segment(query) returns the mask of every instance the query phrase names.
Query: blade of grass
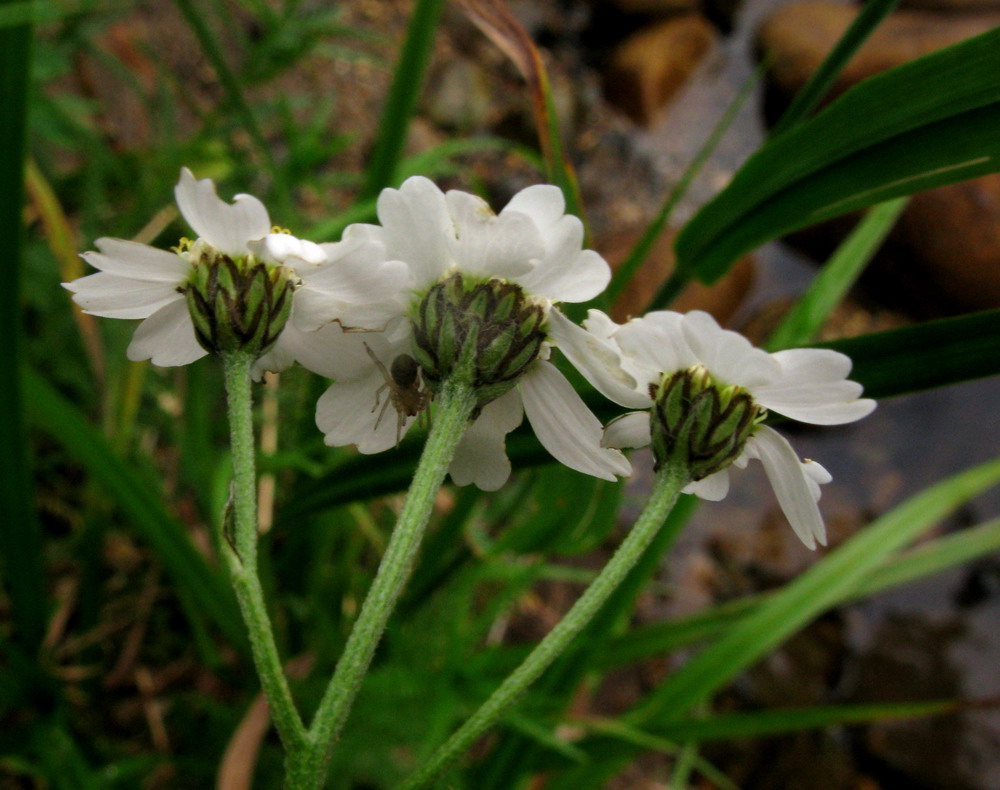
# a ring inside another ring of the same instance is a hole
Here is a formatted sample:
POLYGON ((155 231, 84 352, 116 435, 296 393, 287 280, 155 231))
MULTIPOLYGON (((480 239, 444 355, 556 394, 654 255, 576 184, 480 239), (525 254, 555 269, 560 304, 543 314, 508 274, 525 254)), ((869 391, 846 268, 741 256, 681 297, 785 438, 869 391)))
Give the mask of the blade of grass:
MULTIPOLYGON (((738 92, 732 99, 722 115, 677 182, 667 195, 656 216, 646 229, 626 259, 615 272, 604 296, 607 302, 613 302, 626 286, 640 266, 647 258, 655 242, 665 229, 673 211, 687 192, 696 177, 710 158, 757 85, 764 70, 763 65, 756 69, 752 75, 746 79, 738 92)), ((651 302, 648 309, 652 309, 659 300, 659 293, 651 302)))
POLYGON ((995 133, 1000 116, 1000 27, 863 80, 811 118, 766 142, 737 172, 728 186, 687 223, 675 242, 678 271, 709 284, 719 278, 739 256, 765 242, 802 227, 922 190, 995 172, 1000 168, 1000 143, 995 133))
MULTIPOLYGON (((834 604, 839 605, 866 599, 878 593, 914 582, 1000 550, 1000 518, 930 541, 887 562, 874 571, 849 595, 834 604)), ((599 666, 605 670, 637 661, 650 656, 676 650, 720 635, 771 596, 755 595, 741 598, 680 619, 638 628, 613 640, 598 658, 599 666)))
MULTIPOLYGON (((4 274, 4 284, 0 291, 0 366, 7 372, 8 384, 0 388, 0 445, 4 454, 4 471, 0 479, 0 560, 12 611, 12 618, 17 640, 26 653, 33 654, 41 643, 46 623, 46 601, 41 529, 35 517, 26 433, 22 413, 22 388, 16 372, 20 371, 23 340, 20 305, 20 259, 23 234, 22 219, 25 137, 33 30, 29 22, 0 28, 0 182, 4 187, 0 194, 0 260, 4 274)), ((14 4, 0 0, 0 9, 14 4)))
MULTIPOLYGON (((60 203, 50 185, 33 160, 29 158, 25 166, 25 180, 29 197, 40 218, 48 244, 58 264, 62 281, 67 282, 77 279, 85 274, 84 266, 71 228, 60 203)), ((105 384, 106 372, 103 348, 94 317, 83 312, 79 306, 72 302, 73 315, 76 322, 95 377, 101 386, 105 384)))
MULTIPOLYGON (((663 557, 667 554, 695 509, 697 502, 695 496, 683 495, 670 513, 663 527, 615 592, 598 612, 590 624, 577 638, 575 643, 541 678, 534 693, 549 702, 552 710, 562 712, 568 707, 574 694, 587 677, 596 667, 595 663, 626 617, 634 611, 636 600, 651 578, 662 565, 663 557)), ((518 734, 505 732, 491 754, 490 760, 475 779, 480 790, 501 790, 515 785, 525 763, 530 763, 539 750, 518 734)))
MULTIPOLYGON (((263 162, 268 168, 276 187, 273 191, 278 202, 286 209, 291 202, 285 178, 261 129, 236 75, 229 66, 212 32, 202 15, 202 9, 197 8, 191 0, 174 0, 182 15, 195 35, 205 54, 219 79, 232 110, 238 115, 243 126, 253 141, 263 162)), ((286 210, 286 215, 292 213, 286 210)))
POLYGON ((200 554, 180 523, 167 512, 158 498, 155 483, 113 450, 101 433, 93 428, 77 407, 34 372, 25 370, 22 380, 27 395, 28 416, 34 425, 59 442, 112 497, 131 524, 152 547, 172 577, 189 617, 197 621, 207 616, 234 647, 245 651, 248 647, 234 597, 224 579, 200 554))
POLYGON ((868 576, 896 551, 913 540, 952 510, 1000 481, 1000 458, 964 471, 930 487, 878 519, 818 563, 729 630, 724 636, 678 670, 627 716, 632 723, 641 723, 654 719, 680 717, 693 706, 703 701, 743 670, 826 610, 854 592, 868 576))
POLYGON ((854 363, 850 378, 863 384, 866 396, 878 399, 906 394, 998 374, 1000 370, 1000 309, 929 322, 815 345, 837 350, 848 355, 854 363))
POLYGON ((585 220, 575 171, 564 149, 561 130, 553 99, 550 81, 540 51, 525 28, 510 12, 503 0, 456 0, 456 4, 477 27, 512 61, 526 81, 531 96, 535 123, 549 181, 562 189, 566 200, 567 211, 585 220))
POLYGON ((433 49, 434 39, 444 0, 417 0, 412 14, 403 46, 379 125, 379 134, 371 154, 364 187, 359 196, 358 201, 374 200, 383 188, 393 186, 409 128, 421 90, 427 66, 433 49))
MULTIPOLYGON (((622 718, 623 723, 639 727, 677 725, 695 707, 818 615, 857 593, 886 558, 914 539, 949 512, 1000 481, 1000 458, 963 471, 925 490, 884 515, 751 612, 726 629, 722 637, 684 665, 622 718)), ((636 748, 599 739, 584 747, 592 758, 585 773, 573 768, 551 783, 549 790, 595 790, 628 763, 636 748)))
POLYGON ((862 221, 841 243, 804 294, 798 300, 769 339, 765 347, 771 352, 809 343, 819 331, 825 321, 844 297, 879 248, 908 202, 909 198, 903 197, 877 205, 868 211, 862 221))
POLYGON ((640 730, 621 722, 584 719, 583 724, 591 731, 628 740, 637 745, 644 745, 638 736, 662 739, 672 744, 684 743, 757 737, 846 725, 921 718, 957 712, 968 704, 960 700, 932 700, 921 702, 831 705, 806 708, 790 708, 719 715, 640 730))
POLYGON ((828 92, 849 61, 881 22, 898 6, 899 0, 871 0, 864 4, 852 23, 817 69, 798 93, 777 124, 772 130, 771 135, 777 135, 801 121, 814 109, 828 92))

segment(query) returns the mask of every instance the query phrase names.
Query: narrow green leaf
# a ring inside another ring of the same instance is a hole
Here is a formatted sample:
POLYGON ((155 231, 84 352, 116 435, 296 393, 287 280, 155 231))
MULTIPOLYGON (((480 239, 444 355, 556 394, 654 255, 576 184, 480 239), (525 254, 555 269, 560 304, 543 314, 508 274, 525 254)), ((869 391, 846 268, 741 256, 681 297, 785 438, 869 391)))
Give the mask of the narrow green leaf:
POLYGON ((776 135, 796 125, 811 112, 828 92, 853 56, 881 22, 896 8, 900 0, 871 0, 864 4, 852 23, 794 99, 772 131, 772 135, 776 135))
POLYGON ((402 155, 411 120, 420 94, 427 66, 433 47, 434 39, 444 0, 417 0, 410 21, 405 42, 395 69, 392 83, 381 118, 378 137, 370 156, 365 185, 359 197, 360 201, 374 199, 383 188, 394 185, 397 167, 402 155))
POLYGON ((845 353, 854 361, 851 378, 863 384, 866 396, 878 399, 906 394, 984 377, 1000 374, 1000 310, 993 310, 834 341, 817 345, 845 353))
POLYGON ((908 202, 904 196, 873 207, 859 224, 841 243, 804 294, 799 299, 767 342, 766 349, 773 351, 809 343, 847 293, 879 248, 908 202))
POLYGON ((239 117, 247 133, 252 139, 263 162, 267 164, 273 178, 278 184, 275 195, 279 202, 288 203, 290 197, 284 183, 284 174, 278 166, 272 151, 259 125, 238 78, 227 62, 224 55, 209 26, 203 17, 204 7, 196 7, 192 0, 174 0, 182 15, 197 38, 202 49, 217 75, 232 109, 239 117))
POLYGON ((795 580, 734 626, 724 636, 678 670, 627 716, 632 723, 639 723, 662 718, 678 718, 695 705, 705 700, 744 669, 856 589, 859 583, 898 549, 910 542, 952 510, 1000 481, 1000 463, 999 459, 972 468, 932 486, 881 517, 795 580))
POLYGON ((211 619, 232 645, 240 649, 246 649, 245 636, 234 596, 220 573, 210 566, 194 546, 181 524, 165 510, 160 500, 155 483, 116 453, 101 433, 93 428, 77 407, 34 372, 26 370, 22 379, 27 397, 28 415, 32 423, 62 445, 112 497, 133 526, 156 552, 171 576, 184 603, 188 616, 197 620, 205 616, 211 619))
MULTIPOLYGON (((35 516, 26 434, 23 421, 22 387, 16 373, 20 369, 23 343, 23 330, 20 304, 23 179, 26 121, 33 31, 31 25, 27 22, 0 29, 0 183, 4 185, 0 195, 0 264, 3 268, 4 284, 0 291, 0 363, 9 380, 0 389, 0 445, 4 454, 4 470, 0 480, 0 564, 12 611, 12 618, 17 640, 26 653, 33 654, 41 642, 47 620, 41 531, 35 516)), ((0 9, 14 5, 9 2, 0 2, 0 9)))
POLYGON ((692 183, 716 149, 758 83, 763 69, 762 66, 747 78, 674 186, 666 196, 658 212, 630 253, 627 259, 618 267, 603 297, 609 303, 614 301, 648 257, 653 245, 667 226, 673 211, 686 194, 692 183))
MULTIPOLYGON (((883 591, 915 582, 932 575, 1000 550, 1000 519, 930 541, 885 563, 863 580, 857 588, 835 605, 866 599, 883 591)), ((770 597, 767 593, 744 597, 683 618, 640 627, 613 640, 598 658, 598 666, 605 670, 624 665, 658 654, 669 652, 719 636, 770 597)))
POLYGON ((705 206, 685 228, 677 241, 678 272, 710 283, 723 274, 734 260, 757 245, 802 227, 903 195, 1000 170, 1000 53, 1000 28, 881 73, 859 83, 811 119, 775 137, 746 162, 726 189, 705 206))
MULTIPOLYGON (((834 705, 805 708, 787 708, 746 713, 725 714, 646 728, 640 732, 628 727, 634 733, 638 732, 673 743, 699 742, 757 737, 824 728, 834 726, 920 718, 956 712, 964 705, 960 700, 933 700, 924 702, 834 705)), ((599 724, 594 730, 608 736, 629 731, 599 724)))
POLYGON ((564 740, 558 737, 547 727, 523 715, 515 713, 510 713, 504 717, 503 724, 520 734, 528 741, 546 750, 554 752, 576 763, 584 763, 587 759, 586 753, 564 740))

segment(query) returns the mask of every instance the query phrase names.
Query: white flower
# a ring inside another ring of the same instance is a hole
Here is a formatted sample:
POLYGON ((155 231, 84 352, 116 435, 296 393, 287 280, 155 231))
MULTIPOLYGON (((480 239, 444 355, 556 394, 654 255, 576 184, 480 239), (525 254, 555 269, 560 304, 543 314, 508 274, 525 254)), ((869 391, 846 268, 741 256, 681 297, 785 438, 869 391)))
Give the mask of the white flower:
MULTIPOLYGON (((861 397, 862 385, 847 379, 852 364, 848 357, 835 351, 820 349, 792 349, 771 354, 754 347, 740 334, 720 328, 713 318, 700 310, 684 314, 661 310, 619 325, 599 311, 591 311, 583 329, 558 316, 551 321, 550 331, 562 350, 598 390, 623 406, 648 410, 665 375, 689 369, 704 369, 719 387, 735 386, 746 392, 761 411, 770 410, 802 422, 823 425, 850 423, 870 414, 876 402, 861 397)), ((817 505, 821 485, 832 478, 818 462, 800 460, 787 441, 770 427, 756 422, 733 464, 742 469, 750 458, 760 460, 785 514, 796 533, 810 550, 826 542, 825 528, 817 505)), ((650 411, 630 412, 606 426, 605 445, 624 448, 646 446, 652 442, 650 411)), ((729 470, 724 468, 686 486, 685 491, 710 500, 720 500, 729 492, 729 470)))
MULTIPOLYGON (((158 366, 186 365, 208 353, 197 340, 184 291, 198 261, 224 255, 234 260, 252 256, 267 264, 286 267, 293 279, 292 321, 286 330, 307 331, 349 313, 365 326, 377 326, 364 321, 375 313, 364 310, 355 316, 352 309, 390 298, 398 288, 403 267, 371 260, 378 248, 357 244, 318 245, 283 233, 274 233, 265 207, 255 196, 238 194, 230 205, 218 198, 212 180, 198 180, 184 167, 174 193, 181 213, 198 237, 169 252, 135 242, 110 238, 97 239, 97 250, 81 256, 100 272, 64 284, 85 312, 105 317, 143 319, 126 353, 134 361, 149 359, 158 366)), ((281 367, 290 363, 281 336, 270 352, 258 362, 258 368, 281 367)))
MULTIPOLYGON (((405 263, 408 272, 404 290, 390 304, 390 318, 383 333, 350 333, 332 325, 310 336, 296 349, 296 358, 308 368, 336 380, 317 404, 317 422, 329 445, 357 444, 362 453, 375 453, 395 445, 398 429, 405 431, 417 415, 384 414, 374 403, 394 360, 402 354, 428 359, 417 346, 414 324, 419 305, 436 288, 458 276, 484 296, 508 295, 543 327, 525 346, 531 357, 517 362, 518 367, 499 384, 496 397, 483 397, 481 412, 463 437, 449 472, 458 484, 474 483, 487 491, 499 488, 511 473, 505 451, 505 436, 527 416, 543 446, 558 460, 576 470, 605 479, 629 473, 631 467, 619 451, 601 447, 601 426, 561 373, 548 360, 549 344, 544 341, 544 321, 558 312, 552 305, 558 301, 581 302, 600 294, 610 278, 609 266, 596 252, 582 249, 583 227, 577 218, 566 214, 561 190, 553 186, 534 186, 519 192, 498 215, 477 196, 458 191, 443 193, 427 178, 413 177, 398 189, 383 190, 376 206, 381 225, 353 225, 345 231, 345 240, 362 239, 380 246, 387 260, 405 263), (368 354, 369 348, 382 364, 377 366, 368 354)), ((434 383, 425 363, 421 374, 425 385, 434 383)))

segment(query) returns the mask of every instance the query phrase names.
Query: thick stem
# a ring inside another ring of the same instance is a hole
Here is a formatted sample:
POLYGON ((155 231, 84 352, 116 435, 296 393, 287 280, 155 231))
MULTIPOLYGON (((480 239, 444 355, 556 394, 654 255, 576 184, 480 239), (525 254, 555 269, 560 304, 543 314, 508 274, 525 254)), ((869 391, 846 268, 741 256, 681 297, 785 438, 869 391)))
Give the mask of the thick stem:
POLYGON ((226 534, 220 543, 248 632, 256 668, 278 732, 287 752, 291 755, 304 747, 306 740, 305 727, 297 710, 283 670, 258 573, 257 558, 257 519, 255 458, 250 370, 253 362, 252 356, 240 353, 223 354, 225 385, 228 403, 233 468, 232 505, 232 535, 226 534))
POLYGON ((564 617, 474 714, 412 775, 400 786, 399 790, 417 790, 428 786, 494 724, 518 700, 521 695, 552 663, 589 622, 626 576, 659 531, 688 479, 686 464, 671 464, 660 472, 650 500, 627 536, 606 566, 564 617))
POLYGON ((435 397, 437 406, 434 421, 400 515, 376 575, 319 707, 309 732, 310 748, 295 759, 294 768, 310 783, 295 786, 297 790, 310 790, 321 787, 332 748, 344 724, 392 611, 410 573, 439 489, 476 404, 475 394, 468 385, 449 379, 435 397))

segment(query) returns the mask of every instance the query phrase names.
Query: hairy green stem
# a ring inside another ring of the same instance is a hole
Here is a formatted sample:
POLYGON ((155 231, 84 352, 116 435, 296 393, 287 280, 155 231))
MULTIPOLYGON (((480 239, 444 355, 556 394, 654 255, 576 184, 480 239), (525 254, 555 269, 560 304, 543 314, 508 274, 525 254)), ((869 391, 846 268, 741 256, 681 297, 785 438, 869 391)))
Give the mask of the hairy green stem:
POLYGON ((256 668, 276 727, 291 762, 294 755, 306 746, 305 727, 296 707, 283 670, 258 573, 257 552, 257 514, 255 456, 250 373, 254 358, 248 354, 237 352, 223 355, 223 362, 230 428, 233 469, 232 510, 227 516, 227 532, 220 544, 248 633, 256 668), (233 532, 228 532, 229 522, 233 532))
POLYGON ((476 404, 476 396, 469 385, 449 378, 434 398, 437 405, 434 421, 400 515, 379 568, 309 730, 309 748, 294 757, 288 765, 304 783, 295 785, 295 790, 313 790, 322 787, 333 746, 346 720, 392 611, 409 576, 438 492, 476 404))
POLYGON ((660 472, 650 499, 634 525, 611 559, 566 615, 469 719, 412 775, 400 786, 399 790, 417 790, 428 786, 494 724, 519 698, 529 685, 535 681, 569 645, 590 621, 626 576, 659 531, 689 478, 686 464, 669 464, 660 472))

